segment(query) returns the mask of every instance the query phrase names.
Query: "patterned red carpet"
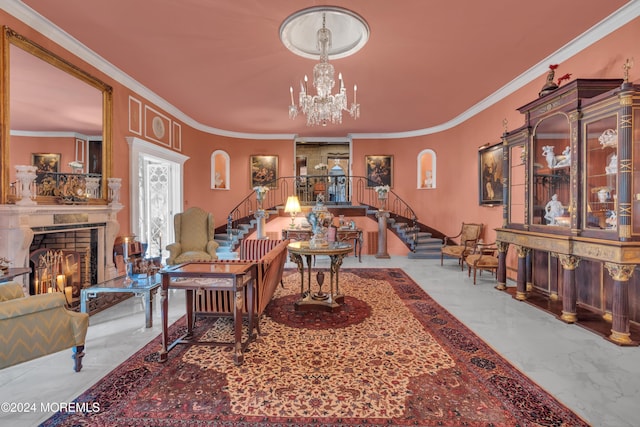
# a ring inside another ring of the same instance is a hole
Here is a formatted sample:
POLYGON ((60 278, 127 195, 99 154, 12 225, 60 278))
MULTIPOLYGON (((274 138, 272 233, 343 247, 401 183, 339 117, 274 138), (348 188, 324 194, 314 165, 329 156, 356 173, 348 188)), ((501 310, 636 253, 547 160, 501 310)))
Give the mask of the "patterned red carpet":
MULTIPOLYGON (((100 413, 58 413, 45 422, 44 426, 182 426, 201 425, 234 426, 583 426, 587 424, 513 367, 433 300, 400 269, 346 269, 340 273, 340 289, 346 295, 344 308, 339 312, 295 312, 293 304, 299 294, 299 275, 293 272, 285 272, 284 289, 279 288, 261 323, 262 335, 250 345, 243 366, 235 367, 229 347, 179 346, 170 352, 169 360, 163 364, 157 362, 159 336, 78 398, 77 402, 100 402, 100 413)), ((229 319, 201 318, 196 326, 206 339, 228 338, 231 326, 229 319)), ((176 337, 185 324, 183 319, 171 328, 176 337)))

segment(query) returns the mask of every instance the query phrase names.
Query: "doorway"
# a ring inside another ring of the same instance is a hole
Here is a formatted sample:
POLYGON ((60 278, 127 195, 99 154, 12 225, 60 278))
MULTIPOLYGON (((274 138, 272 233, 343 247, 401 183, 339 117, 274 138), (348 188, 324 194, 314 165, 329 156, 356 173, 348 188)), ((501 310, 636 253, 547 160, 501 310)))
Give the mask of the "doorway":
POLYGON ((165 247, 174 240, 174 229, 173 218, 174 214, 183 211, 183 196, 182 167, 188 157, 137 138, 129 138, 131 158, 131 222, 132 232, 136 235, 136 239, 147 246, 146 257, 160 257, 163 261, 168 255, 165 247))
POLYGON ((348 178, 351 174, 351 139, 337 138, 300 138, 295 141, 295 174, 297 178, 297 194, 301 202, 308 204, 314 204, 318 194, 323 193, 327 202, 339 204, 350 202, 350 183, 348 178))

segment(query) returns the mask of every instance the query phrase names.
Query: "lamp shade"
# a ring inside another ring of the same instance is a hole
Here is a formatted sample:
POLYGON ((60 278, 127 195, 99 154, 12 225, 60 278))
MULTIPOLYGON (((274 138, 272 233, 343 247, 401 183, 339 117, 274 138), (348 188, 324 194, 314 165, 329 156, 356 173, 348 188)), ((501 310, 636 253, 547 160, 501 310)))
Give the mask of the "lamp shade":
POLYGON ((288 213, 295 214, 302 211, 301 210, 299 200, 297 196, 288 196, 288 197, 285 208, 285 212, 288 213))

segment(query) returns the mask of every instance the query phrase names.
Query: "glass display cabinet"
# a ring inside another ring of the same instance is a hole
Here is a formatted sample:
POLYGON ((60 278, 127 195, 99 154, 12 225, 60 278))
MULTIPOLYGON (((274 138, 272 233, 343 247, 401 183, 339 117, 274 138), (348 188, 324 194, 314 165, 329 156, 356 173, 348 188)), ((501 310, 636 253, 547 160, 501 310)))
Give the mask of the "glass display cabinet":
POLYGON ((624 79, 576 79, 518 109, 525 117, 524 126, 503 135, 505 181, 503 226, 496 231, 499 250, 498 289, 506 289, 507 268, 514 268, 516 275, 515 298, 529 301, 557 314, 560 319, 568 323, 580 323, 620 345, 637 345, 640 340, 640 274, 633 274, 640 261, 640 149, 640 86, 631 83, 624 79), (514 258, 507 267, 509 247, 514 250, 514 258))

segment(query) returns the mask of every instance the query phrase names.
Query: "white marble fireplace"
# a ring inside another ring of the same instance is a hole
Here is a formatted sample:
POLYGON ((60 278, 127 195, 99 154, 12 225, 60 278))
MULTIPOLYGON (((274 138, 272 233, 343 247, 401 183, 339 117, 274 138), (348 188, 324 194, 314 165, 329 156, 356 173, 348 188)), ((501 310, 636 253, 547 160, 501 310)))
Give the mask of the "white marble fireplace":
MULTIPOLYGON (((0 205, 0 257, 8 258, 11 262, 11 267, 29 267, 29 253, 34 234, 43 232, 51 233, 57 230, 89 228, 98 230, 97 272, 98 282, 117 276, 116 269, 113 260, 113 245, 120 226, 116 216, 118 211, 122 209, 122 205, 115 206, 107 205, 34 205, 30 206, 8 205, 0 205)), ((25 290, 28 290, 28 278, 16 279, 25 283, 25 290)))

